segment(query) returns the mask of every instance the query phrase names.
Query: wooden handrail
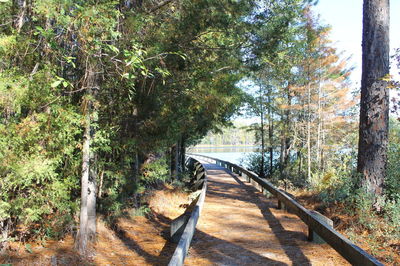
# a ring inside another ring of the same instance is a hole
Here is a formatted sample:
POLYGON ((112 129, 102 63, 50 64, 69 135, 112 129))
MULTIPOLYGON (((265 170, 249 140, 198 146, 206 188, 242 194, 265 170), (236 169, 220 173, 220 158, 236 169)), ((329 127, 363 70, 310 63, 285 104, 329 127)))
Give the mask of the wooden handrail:
MULTIPOLYGON (((201 192, 197 200, 197 202, 193 210, 187 223, 173 255, 168 265, 169 266, 179 266, 183 265, 193 237, 198 220, 200 216, 201 211, 203 207, 205 197, 207 188, 207 175, 205 171, 204 167, 202 167, 202 171, 204 171, 204 181, 201 192)), ((192 158, 192 159, 197 161, 196 159, 192 158)), ((196 171, 196 175, 198 174, 196 171)))
POLYGON ((291 212, 297 215, 310 229, 314 231, 350 263, 354 265, 384 265, 374 257, 359 247, 335 230, 317 219, 312 215, 310 211, 290 197, 285 192, 278 189, 267 180, 265 178, 261 178, 255 173, 235 164, 222 160, 204 155, 194 154, 189 155, 193 157, 199 157, 214 161, 217 164, 233 171, 234 170, 241 174, 245 174, 247 177, 252 179, 262 187, 267 190, 278 199, 278 201, 283 202, 291 212))

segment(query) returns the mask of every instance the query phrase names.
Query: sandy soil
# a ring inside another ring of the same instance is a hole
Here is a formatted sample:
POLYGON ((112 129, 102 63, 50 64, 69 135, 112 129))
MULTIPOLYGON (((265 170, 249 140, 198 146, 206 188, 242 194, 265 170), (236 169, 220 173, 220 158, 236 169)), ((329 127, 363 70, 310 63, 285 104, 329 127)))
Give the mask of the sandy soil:
POLYGON ((277 203, 275 199, 268 199, 251 185, 244 180, 220 167, 212 164, 205 164, 209 180, 206 200, 185 265, 350 265, 340 255, 327 244, 316 244, 308 242, 306 238, 307 226, 296 216, 277 209, 277 203))

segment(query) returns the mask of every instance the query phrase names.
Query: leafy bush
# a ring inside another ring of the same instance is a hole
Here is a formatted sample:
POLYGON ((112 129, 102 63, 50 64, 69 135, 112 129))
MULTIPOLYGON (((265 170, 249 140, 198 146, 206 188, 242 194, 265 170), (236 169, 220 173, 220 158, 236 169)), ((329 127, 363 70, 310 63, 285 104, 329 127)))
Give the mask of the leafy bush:
POLYGON ((166 182, 169 178, 169 174, 168 165, 165 157, 161 157, 151 161, 143 165, 142 170, 142 174, 140 177, 140 183, 146 186, 156 185, 157 183, 162 182, 160 183, 166 182))
POLYGON ((265 172, 261 173, 262 169, 261 168, 262 157, 260 152, 255 152, 247 154, 243 159, 242 157, 240 163, 243 165, 249 170, 255 173, 260 176, 262 175, 267 176, 268 176, 270 172, 269 165, 269 160, 268 156, 265 155, 263 169, 264 167, 264 171, 265 172))
POLYGON ((399 163, 400 159, 400 143, 394 143, 389 145, 388 154, 388 163, 387 176, 385 180, 385 192, 388 198, 392 200, 400 201, 400 167, 399 163))
POLYGON ((104 196, 98 200, 98 211, 104 215, 107 222, 111 224, 119 217, 124 216, 138 216, 145 215, 148 210, 144 202, 144 195, 149 192, 153 188, 169 180, 169 174, 168 165, 165 157, 156 157, 143 164, 141 171, 142 174, 135 180, 133 180, 131 162, 128 157, 123 159, 118 163, 108 163, 106 168, 110 169, 104 173, 104 196))
POLYGON ((12 232, 17 226, 19 230, 14 232, 18 238, 34 236, 61 237, 74 221, 74 215, 77 209, 77 196, 79 189, 79 171, 81 159, 79 152, 79 146, 81 130, 79 111, 68 104, 54 104, 46 109, 46 103, 52 99, 54 93, 48 83, 50 70, 45 67, 44 71, 39 71, 31 81, 18 75, 18 69, 6 71, 0 74, 0 109, 3 119, 0 125, 0 220, 1 230, 8 230, 12 232), (40 93, 47 96, 38 97, 40 93))

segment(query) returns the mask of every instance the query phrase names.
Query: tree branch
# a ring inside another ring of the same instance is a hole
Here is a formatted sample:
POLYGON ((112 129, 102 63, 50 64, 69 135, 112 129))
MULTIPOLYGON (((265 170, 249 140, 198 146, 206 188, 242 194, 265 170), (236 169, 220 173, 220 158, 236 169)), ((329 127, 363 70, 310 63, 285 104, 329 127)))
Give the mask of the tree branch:
POLYGON ((150 10, 150 13, 152 13, 168 4, 174 0, 166 0, 162 2, 155 7, 150 10))

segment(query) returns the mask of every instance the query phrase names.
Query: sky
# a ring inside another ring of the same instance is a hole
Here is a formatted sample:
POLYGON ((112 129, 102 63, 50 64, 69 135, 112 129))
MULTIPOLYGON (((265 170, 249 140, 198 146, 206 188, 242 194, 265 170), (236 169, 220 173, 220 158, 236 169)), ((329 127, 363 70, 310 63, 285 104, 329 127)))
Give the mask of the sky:
MULTIPOLYGON (((362 14, 363 0, 319 0, 318 4, 313 9, 320 15, 320 19, 323 24, 329 24, 332 28, 331 35, 331 39, 338 50, 343 52, 345 56, 352 56, 348 66, 354 66, 355 68, 351 76, 351 80, 353 81, 353 86, 360 87, 361 73, 361 56, 362 52, 361 48, 362 38, 362 14)), ((400 48, 400 0, 390 0, 390 47, 393 54, 394 48, 400 48)), ((391 74, 397 78, 398 71, 393 65, 391 74)))

